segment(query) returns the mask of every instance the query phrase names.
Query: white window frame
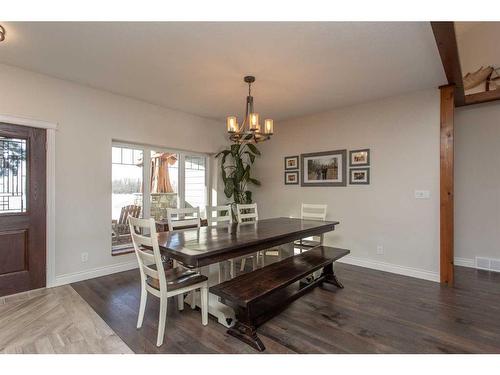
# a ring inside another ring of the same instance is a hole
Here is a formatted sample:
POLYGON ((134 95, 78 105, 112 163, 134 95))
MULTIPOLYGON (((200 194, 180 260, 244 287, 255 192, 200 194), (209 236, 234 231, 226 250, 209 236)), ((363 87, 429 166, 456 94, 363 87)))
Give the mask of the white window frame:
MULTIPOLYGON (((210 154, 193 151, 189 151, 163 147, 159 146, 154 146, 137 143, 118 141, 112 140, 112 147, 118 147, 139 150, 143 152, 143 206, 143 217, 150 217, 150 199, 145 199, 150 196, 150 184, 146 182, 151 180, 151 169, 148 167, 151 162, 151 151, 173 153, 179 155, 178 164, 178 191, 179 207, 185 207, 185 156, 194 156, 203 157, 205 160, 205 186, 206 204, 211 205, 212 201, 212 197, 210 185, 210 178, 211 174, 210 167, 210 154)), ((204 207, 200 207, 200 211, 204 212, 204 207)))

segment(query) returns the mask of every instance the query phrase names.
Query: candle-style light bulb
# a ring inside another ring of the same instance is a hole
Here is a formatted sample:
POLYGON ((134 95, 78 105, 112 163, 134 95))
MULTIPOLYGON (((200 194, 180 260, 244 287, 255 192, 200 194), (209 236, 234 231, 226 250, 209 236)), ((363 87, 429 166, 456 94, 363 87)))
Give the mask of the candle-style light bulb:
POLYGON ((257 131, 259 127, 259 114, 257 113, 251 113, 249 117, 250 117, 250 122, 249 126, 250 130, 255 131, 257 131))
POLYGON ((273 133, 273 120, 271 119, 266 119, 264 123, 264 133, 268 135, 272 135, 273 133))
POLYGON ((235 133, 237 130, 237 120, 236 116, 228 116, 226 121, 227 125, 227 131, 230 133, 235 133))

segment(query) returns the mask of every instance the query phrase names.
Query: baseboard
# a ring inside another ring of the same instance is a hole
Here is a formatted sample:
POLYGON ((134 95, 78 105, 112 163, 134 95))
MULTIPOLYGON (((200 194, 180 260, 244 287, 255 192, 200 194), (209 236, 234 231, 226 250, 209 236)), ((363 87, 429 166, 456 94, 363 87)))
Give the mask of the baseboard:
POLYGON ((459 266, 467 267, 472 268, 476 268, 475 261, 474 259, 465 258, 455 257, 454 260, 454 265, 459 266))
POLYGON ((127 262, 109 266, 101 267, 83 271, 56 276, 54 284, 48 287, 52 287, 64 285, 76 282, 94 278, 108 275, 129 270, 137 268, 138 264, 136 260, 127 262))
POLYGON ((397 265, 389 263, 371 260, 371 259, 353 257, 349 255, 339 260, 338 262, 343 263, 349 264, 372 269, 393 273, 436 282, 440 281, 439 273, 420 269, 397 265))

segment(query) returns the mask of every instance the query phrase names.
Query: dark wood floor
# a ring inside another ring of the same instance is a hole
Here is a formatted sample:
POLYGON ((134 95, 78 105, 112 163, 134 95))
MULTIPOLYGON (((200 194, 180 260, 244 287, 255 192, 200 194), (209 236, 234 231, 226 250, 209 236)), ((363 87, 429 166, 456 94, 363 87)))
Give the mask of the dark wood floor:
MULTIPOLYGON (((444 287, 436 283, 338 263, 335 268, 346 289, 340 290, 330 285, 315 289, 295 302, 283 312, 259 328, 258 332, 267 349, 264 353, 500 353, 500 274, 460 267, 456 267, 456 284, 454 288, 444 287)), ((121 273, 72 284, 73 288, 85 299, 135 353, 256 353, 253 349, 227 334, 224 327, 211 318, 207 327, 202 326, 199 311, 193 311, 186 305, 184 312, 178 312, 172 300, 168 307, 167 331, 164 344, 160 349, 155 346, 159 302, 152 296, 148 301, 143 329, 135 329, 139 300, 139 275, 137 269, 121 273)))

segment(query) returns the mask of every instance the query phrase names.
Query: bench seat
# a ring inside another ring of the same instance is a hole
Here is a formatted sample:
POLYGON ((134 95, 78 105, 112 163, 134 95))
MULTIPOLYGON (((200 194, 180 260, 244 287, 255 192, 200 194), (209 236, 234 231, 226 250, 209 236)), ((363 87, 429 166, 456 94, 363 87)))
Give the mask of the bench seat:
POLYGON ((249 273, 244 274, 210 288, 210 292, 221 297, 222 302, 229 305, 235 309, 237 321, 234 327, 230 328, 228 333, 249 344, 260 351, 265 350, 264 346, 256 334, 256 326, 273 316, 284 308, 290 303, 314 287, 324 282, 333 284, 340 288, 343 287, 336 277, 333 271, 333 262, 348 254, 349 250, 330 247, 321 245, 302 253, 285 259, 249 273), (308 283, 296 283, 319 269, 323 269, 321 276, 308 283))

